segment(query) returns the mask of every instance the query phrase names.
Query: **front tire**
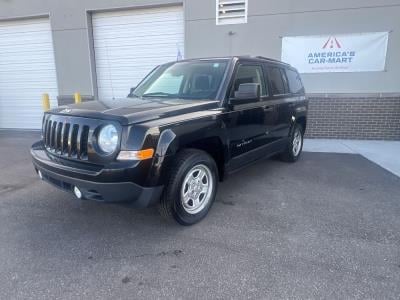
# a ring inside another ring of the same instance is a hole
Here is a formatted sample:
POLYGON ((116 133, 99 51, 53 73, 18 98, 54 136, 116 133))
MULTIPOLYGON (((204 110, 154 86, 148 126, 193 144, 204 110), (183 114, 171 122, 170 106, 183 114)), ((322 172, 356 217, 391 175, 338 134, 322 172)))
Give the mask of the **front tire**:
POLYGON ((296 162, 300 156, 302 151, 303 145, 303 140, 304 134, 303 129, 301 125, 297 123, 295 123, 292 128, 288 144, 284 152, 280 156, 283 161, 290 162, 296 162))
POLYGON ((197 149, 184 149, 178 154, 174 164, 170 170, 168 182, 160 201, 159 210, 162 216, 175 219, 180 225, 192 225, 200 221, 206 216, 212 205, 215 199, 218 182, 218 172, 217 167, 213 158, 205 152, 197 149))

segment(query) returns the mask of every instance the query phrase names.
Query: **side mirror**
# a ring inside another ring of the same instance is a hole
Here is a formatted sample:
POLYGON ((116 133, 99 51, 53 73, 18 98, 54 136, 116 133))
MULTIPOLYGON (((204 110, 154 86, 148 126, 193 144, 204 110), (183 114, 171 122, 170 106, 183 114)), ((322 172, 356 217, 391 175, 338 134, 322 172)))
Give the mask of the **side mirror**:
POLYGON ((244 84, 240 84, 238 89, 234 94, 234 98, 231 98, 229 102, 233 105, 238 104, 243 104, 252 102, 256 102, 260 100, 260 85, 257 83, 242 83, 244 84))
POLYGON ((137 87, 132 87, 131 86, 130 91, 128 95, 128 97, 132 97, 134 92, 136 88, 137 87))

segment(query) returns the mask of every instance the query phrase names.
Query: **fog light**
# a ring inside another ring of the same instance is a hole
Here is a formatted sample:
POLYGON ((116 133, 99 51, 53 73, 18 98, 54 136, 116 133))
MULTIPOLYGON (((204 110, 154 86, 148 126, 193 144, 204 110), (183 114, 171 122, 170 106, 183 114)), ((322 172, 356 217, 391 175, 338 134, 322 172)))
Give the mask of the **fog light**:
POLYGON ((74 193, 77 198, 80 199, 82 198, 82 193, 79 188, 75 186, 73 190, 74 193))
POLYGON ((38 171, 38 175, 41 180, 43 180, 43 176, 41 171, 39 169, 38 171))

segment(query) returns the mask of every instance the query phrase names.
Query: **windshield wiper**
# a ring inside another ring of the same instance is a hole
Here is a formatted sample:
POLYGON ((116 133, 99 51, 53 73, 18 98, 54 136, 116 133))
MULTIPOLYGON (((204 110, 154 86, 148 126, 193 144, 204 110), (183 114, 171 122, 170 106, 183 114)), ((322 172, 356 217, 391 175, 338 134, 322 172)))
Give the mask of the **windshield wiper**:
POLYGON ((163 92, 154 92, 152 93, 147 93, 142 95, 142 97, 150 97, 161 96, 168 97, 173 96, 175 95, 163 92))

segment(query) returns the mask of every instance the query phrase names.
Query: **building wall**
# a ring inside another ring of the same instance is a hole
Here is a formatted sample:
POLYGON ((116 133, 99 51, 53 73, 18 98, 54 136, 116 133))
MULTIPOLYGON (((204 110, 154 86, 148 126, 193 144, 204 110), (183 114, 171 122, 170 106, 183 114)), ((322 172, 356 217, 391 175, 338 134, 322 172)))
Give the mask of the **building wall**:
POLYGON ((288 0, 275 1, 271 0, 249 0, 248 24, 215 26, 215 0, 83 0, 79 1, 47 0, 2 0, 0 4, 0 20, 5 19, 43 15, 50 15, 54 43, 58 82, 60 95, 72 95, 76 90, 85 95, 96 95, 96 85, 90 27, 91 21, 89 11, 139 7, 150 5, 161 5, 184 2, 185 10, 185 57, 223 56, 230 55, 261 55, 279 59, 281 52, 281 37, 285 36, 384 31, 390 31, 386 68, 386 72, 379 72, 304 74, 302 76, 308 93, 400 93, 400 87, 400 16, 400 0, 383 0, 378 2, 373 0, 331 1, 306 0, 302 1, 288 0))
POLYGON ((308 93, 396 93, 400 91, 400 0, 390 0, 374 1, 370 0, 332 1, 304 0, 300 1, 292 0, 248 0, 248 24, 215 26, 215 0, 186 0, 185 8, 186 24, 186 57, 195 57, 221 55, 260 55, 280 59, 281 53, 281 36, 295 36, 390 31, 385 72, 335 73, 301 74, 308 93))
POLYGON ((170 4, 183 3, 179 0, 73 0, 0 0, 0 21, 3 19, 12 19, 25 18, 35 16, 50 16, 54 46, 58 86, 61 102, 78 91, 89 99, 97 94, 93 48, 90 25, 91 27, 90 11, 117 9, 120 8, 131 8, 147 6, 157 6, 170 4))
POLYGON ((370 94, 354 96, 355 95, 315 95, 309 96, 308 124, 306 134, 307 138, 329 138, 352 139, 394 140, 400 140, 400 96, 383 96, 370 94))

